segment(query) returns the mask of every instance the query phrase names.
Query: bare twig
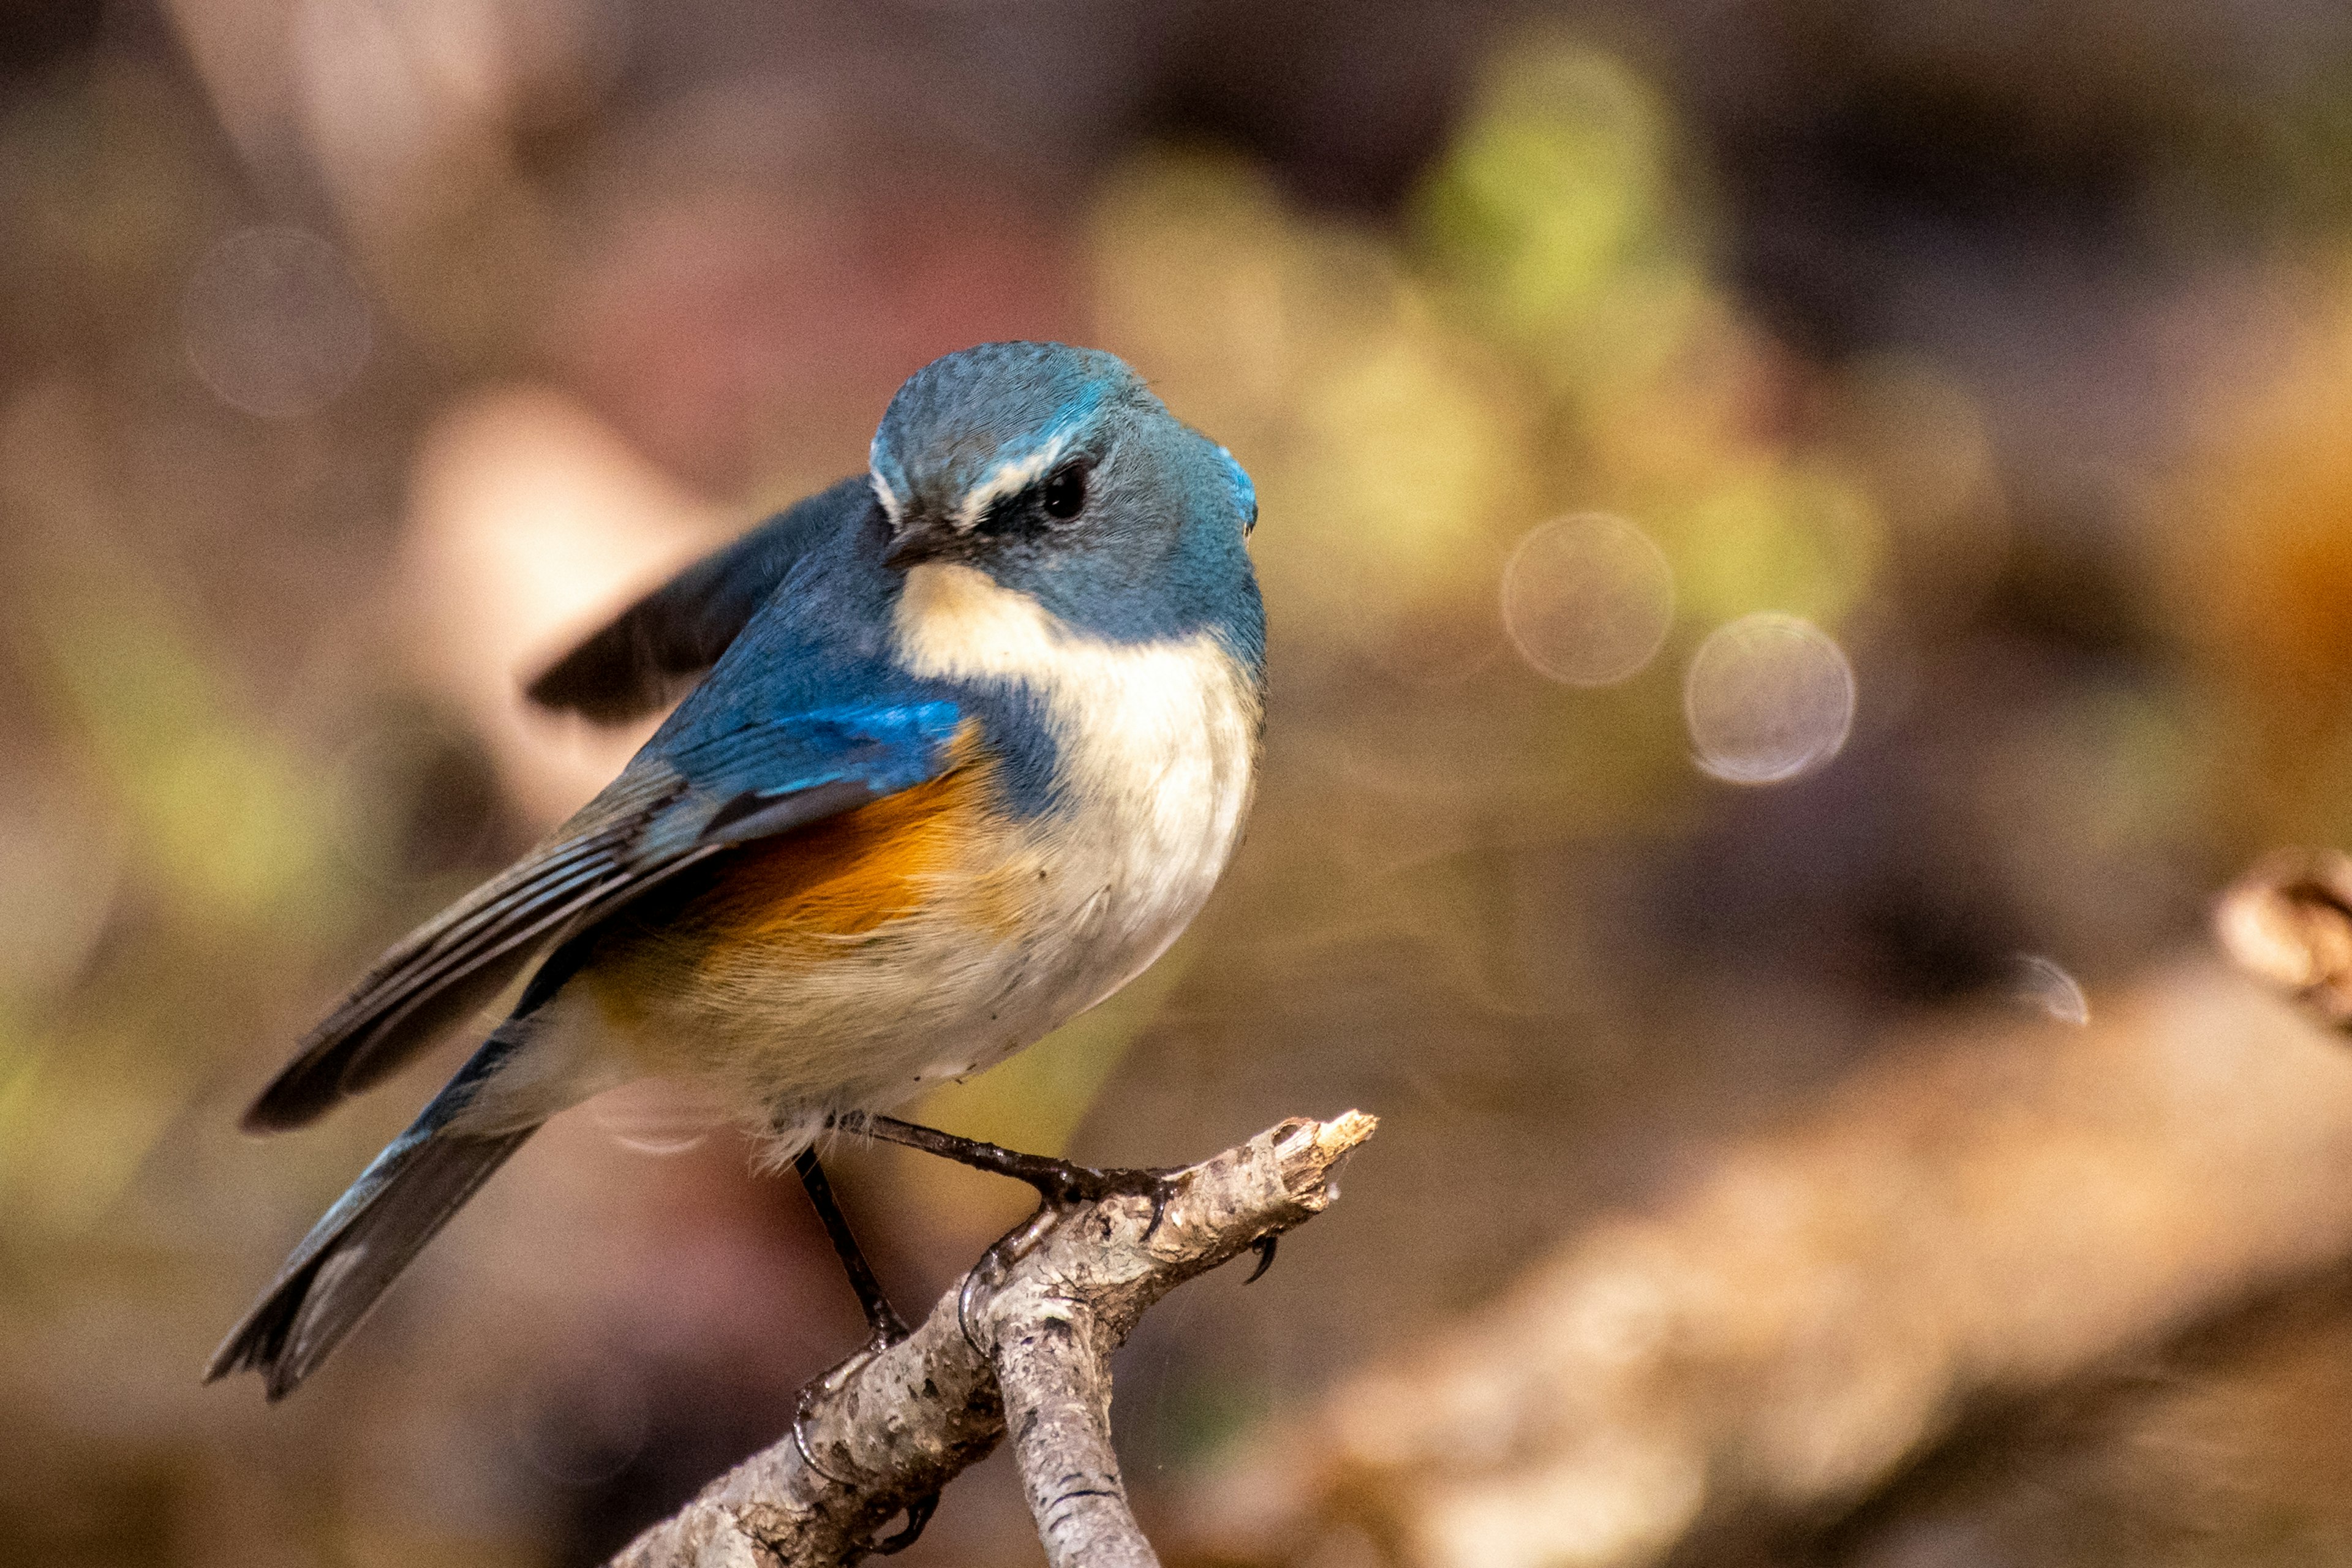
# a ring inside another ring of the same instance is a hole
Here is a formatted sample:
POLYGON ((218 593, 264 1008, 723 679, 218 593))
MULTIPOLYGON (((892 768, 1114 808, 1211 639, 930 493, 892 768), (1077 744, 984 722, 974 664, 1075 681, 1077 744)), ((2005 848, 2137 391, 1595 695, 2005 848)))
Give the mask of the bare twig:
POLYGON ((1334 1200, 1339 1164, 1374 1131, 1375 1119, 1353 1110, 1327 1122, 1293 1119, 1177 1175, 1174 1195, 1156 1220, 1148 1198, 1113 1197, 1035 1221, 1001 1280, 975 1276, 947 1294, 909 1340, 811 1385, 796 1431, 717 1479, 676 1516, 646 1531, 614 1560, 616 1568, 751 1568, 846 1564, 872 1552, 875 1532, 900 1510, 921 1507, 961 1470, 989 1453, 1015 1415, 1015 1455, 1051 1564, 1150 1564, 1157 1561, 1129 1513, 1108 1435, 1109 1355, 1150 1307, 1177 1285, 1309 1218, 1334 1200))

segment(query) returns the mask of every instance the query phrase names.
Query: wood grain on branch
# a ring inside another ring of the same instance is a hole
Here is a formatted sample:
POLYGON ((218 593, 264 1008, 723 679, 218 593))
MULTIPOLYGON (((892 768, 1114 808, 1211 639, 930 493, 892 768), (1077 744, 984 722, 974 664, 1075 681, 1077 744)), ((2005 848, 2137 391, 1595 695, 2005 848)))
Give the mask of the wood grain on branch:
POLYGON ((946 1294, 911 1337, 877 1357, 847 1363, 810 1387, 797 1429, 710 1484, 679 1513, 647 1531, 614 1560, 616 1568, 751 1568, 781 1563, 797 1568, 851 1563, 873 1552, 876 1532, 901 1511, 920 1506, 962 1469, 992 1452, 1013 1413, 1016 1460, 1052 1565, 1156 1563, 1129 1510, 1108 1436, 1109 1356, 1150 1306, 1181 1283, 1311 1217, 1335 1199, 1338 1167, 1375 1129, 1375 1118, 1352 1110, 1328 1121, 1290 1120, 1175 1176, 1175 1193, 1155 1222, 1150 1199, 1116 1196, 1033 1219, 1001 1279, 977 1273, 946 1294))

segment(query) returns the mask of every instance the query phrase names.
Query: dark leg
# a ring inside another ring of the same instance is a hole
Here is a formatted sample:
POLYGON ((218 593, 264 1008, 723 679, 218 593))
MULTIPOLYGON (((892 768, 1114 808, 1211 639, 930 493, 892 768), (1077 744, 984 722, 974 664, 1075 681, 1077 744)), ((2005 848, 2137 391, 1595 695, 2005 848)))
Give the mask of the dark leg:
POLYGON ((840 1127, 947 1158, 977 1169, 1022 1181, 1035 1189, 1045 1203, 1058 1208, 1114 1195, 1143 1196, 1153 1200, 1152 1228, 1173 1193, 1172 1171, 1153 1169, 1104 1169, 1079 1165, 1065 1160, 1032 1155, 882 1115, 864 1114, 841 1119, 840 1127))
POLYGON ((909 1329, 887 1298, 840 1210, 814 1149, 804 1149, 794 1158, 794 1168, 821 1219, 868 1323, 871 1347, 877 1352, 909 1337, 909 1329))
MULTIPOLYGON (((910 1331, 887 1298, 837 1205, 814 1149, 804 1149, 794 1158, 794 1168, 835 1248, 868 1323, 868 1349, 826 1375, 825 1384, 845 1377, 869 1358, 908 1338, 910 1331)), ((892 1555, 915 1543, 940 1500, 936 1493, 907 1506, 907 1523, 891 1536, 871 1543, 870 1551, 879 1555, 892 1555)), ((807 1414, 815 1385, 803 1389, 793 1432, 803 1459, 822 1475, 803 1435, 800 1425, 807 1414)))

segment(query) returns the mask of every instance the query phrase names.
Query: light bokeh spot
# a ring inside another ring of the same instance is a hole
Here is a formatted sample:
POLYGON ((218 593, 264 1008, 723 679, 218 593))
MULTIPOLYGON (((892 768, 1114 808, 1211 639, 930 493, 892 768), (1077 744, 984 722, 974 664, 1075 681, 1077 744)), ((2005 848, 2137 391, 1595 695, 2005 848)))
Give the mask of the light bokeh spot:
POLYGON ((1502 617, 1513 645, 1530 666, 1555 680, 1580 687, 1602 687, 1628 679, 1648 664, 1662 647, 1674 616, 1673 573, 1663 552, 1641 529, 1622 519, 1602 513, 1558 518, 1531 531, 1517 545, 1503 571, 1502 617))
POLYGON ((679 1155, 695 1149, 727 1121, 722 1108, 706 1097, 673 1080, 649 1078, 632 1081, 597 1096, 586 1103, 591 1119, 619 1146, 635 1153, 655 1157, 679 1155))
POLYGON ((2012 962, 2012 993, 2021 1003, 2044 1013, 2056 1021, 2080 1026, 2089 1024, 2090 1011, 2086 994, 2076 978, 2053 960, 2042 955, 2021 953, 2012 962))
POLYGON ((183 300, 182 322, 186 353, 200 379, 225 403, 259 417, 284 418, 308 414, 326 405, 350 384, 369 355, 373 335, 368 305, 336 247, 310 232, 286 226, 242 229, 214 247, 195 267, 183 300))
POLYGON ((1852 666, 1839 644, 1810 622, 1792 616, 1761 612, 1727 623, 1707 636, 1691 659, 1685 683, 1685 713, 1698 766, 1719 780, 1746 785, 1779 783, 1797 778, 1835 757, 1851 731, 1857 689, 1852 666))
POLYGON ((530 1466, 547 1478, 567 1487, 587 1487, 616 1477, 643 1451, 652 1428, 650 1402, 640 1379, 625 1365, 597 1368, 594 1374, 547 1380, 528 1386, 513 1400, 512 1428, 515 1445, 530 1466))

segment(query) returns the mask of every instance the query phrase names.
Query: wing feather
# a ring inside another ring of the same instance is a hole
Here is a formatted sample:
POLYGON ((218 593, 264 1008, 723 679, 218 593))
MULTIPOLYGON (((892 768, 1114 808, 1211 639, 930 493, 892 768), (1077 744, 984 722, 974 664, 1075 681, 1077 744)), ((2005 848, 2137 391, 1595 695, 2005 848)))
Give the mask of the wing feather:
POLYGON ((840 529, 874 502, 866 479, 847 479, 791 507, 727 546, 698 561, 635 603, 534 679, 526 689, 530 700, 545 708, 576 712, 596 723, 617 724, 650 712, 673 700, 716 663, 815 539, 840 529))
POLYGON ((532 854, 395 943, 309 1037, 245 1115, 248 1131, 272 1131, 305 1125, 346 1096, 378 1082, 503 988, 531 958, 563 938, 579 933, 672 875, 743 843, 783 835, 940 775, 952 766, 961 715, 950 702, 832 710, 732 728, 632 768, 532 854))

